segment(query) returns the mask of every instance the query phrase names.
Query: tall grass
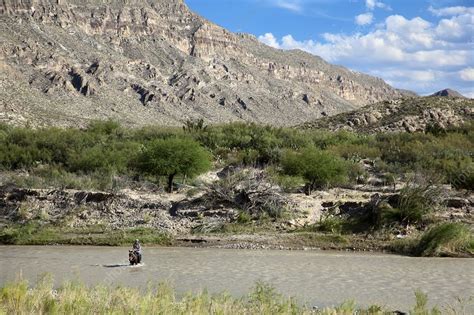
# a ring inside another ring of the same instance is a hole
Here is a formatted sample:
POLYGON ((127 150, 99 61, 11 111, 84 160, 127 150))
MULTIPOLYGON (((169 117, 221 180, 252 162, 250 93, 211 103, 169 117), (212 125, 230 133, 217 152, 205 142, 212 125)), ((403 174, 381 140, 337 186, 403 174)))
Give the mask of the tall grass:
POLYGON ((432 227, 419 236, 395 241, 391 244, 391 249, 395 252, 419 256, 454 256, 459 257, 470 256, 470 257, 474 256, 474 236, 469 226, 461 223, 455 223, 449 222, 439 224, 432 227))
MULTIPOLYGON (((286 297, 278 293, 269 285, 262 283, 257 283, 251 292, 244 297, 236 298, 227 293, 211 294, 205 290, 198 293, 190 293, 179 296, 169 284, 162 283, 155 286, 149 285, 146 291, 133 288, 123 287, 98 286, 90 288, 78 282, 68 282, 54 290, 52 277, 45 276, 32 289, 27 282, 21 280, 7 284, 0 288, 0 314, 119 314, 191 314, 195 315, 206 314, 297 314, 320 314, 325 315, 348 314, 393 314, 393 312, 386 310, 379 306, 373 305, 367 308, 359 308, 354 301, 348 301, 334 308, 312 309, 298 304, 294 298, 286 297)), ((421 315, 440 314, 437 309, 428 310, 427 305, 427 296, 417 291, 416 296, 416 303, 411 314, 421 315)))
POLYGON ((417 224, 423 220, 425 216, 434 211, 438 207, 440 196, 440 189, 430 184, 425 184, 409 183, 400 192, 399 199, 395 208, 387 207, 383 207, 380 209, 380 215, 381 223, 387 223, 389 224, 395 221, 404 225, 417 224))
POLYGON ((471 254, 474 254, 474 237, 468 226, 458 223, 443 223, 429 229, 429 230, 422 235, 415 250, 416 254, 423 256, 439 256, 452 255, 453 253, 464 252, 471 254))
POLYGON ((0 289, 0 313, 7 314, 141 314, 267 314, 309 314, 309 310, 305 309, 297 304, 294 299, 284 297, 278 294, 271 288, 263 284, 257 284, 253 291, 247 296, 243 298, 235 298, 225 293, 213 295, 205 291, 194 294, 189 293, 179 297, 169 285, 163 283, 154 287, 150 286, 145 292, 133 288, 100 286, 89 288, 82 284, 75 282, 66 283, 54 291, 51 279, 46 277, 30 290, 27 282, 23 281, 8 284, 0 289))

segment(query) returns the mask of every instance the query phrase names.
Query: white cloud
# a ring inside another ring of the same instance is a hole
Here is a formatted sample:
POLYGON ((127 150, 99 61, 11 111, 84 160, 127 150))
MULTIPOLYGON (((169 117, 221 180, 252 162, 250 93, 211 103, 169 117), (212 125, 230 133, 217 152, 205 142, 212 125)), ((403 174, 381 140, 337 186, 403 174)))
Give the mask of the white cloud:
MULTIPOLYGON (((423 95, 423 91, 430 91, 424 94, 430 94, 436 90, 440 90, 441 88, 436 89, 432 87, 434 83, 442 81, 443 77, 443 73, 439 71, 429 70, 414 70, 400 69, 397 67, 391 67, 381 70, 374 70, 370 71, 370 74, 380 77, 384 78, 386 82, 399 88, 411 90, 421 91, 423 95)), ((440 85, 443 87, 445 85, 440 85)))
POLYGON ((305 5, 306 0, 257 0, 265 4, 272 7, 275 7, 299 13, 303 11, 304 3, 305 5))
POLYGON ((459 75, 462 80, 467 81, 474 81, 474 68, 472 67, 468 68, 466 68, 460 71, 459 70, 459 75))
POLYGON ((300 2, 296 0, 279 0, 274 4, 278 7, 292 11, 297 12, 301 12, 302 10, 302 6, 300 2))
POLYGON ((373 20, 373 14, 369 12, 368 13, 357 15, 355 18, 355 23, 362 26, 364 25, 368 25, 372 24, 373 20))
POLYGON ((384 3, 380 1, 374 0, 366 0, 366 6, 368 10, 373 10, 376 8, 388 9, 389 11, 391 8, 389 6, 384 3))
POLYGON ((419 17, 408 19, 400 15, 392 15, 386 18, 384 23, 378 24, 369 32, 352 34, 330 33, 322 34, 322 40, 297 40, 291 35, 287 35, 278 40, 270 32, 259 38, 262 42, 281 49, 300 49, 322 57, 330 62, 344 65, 354 69, 381 77, 385 79, 396 87, 416 90, 422 94, 427 94, 446 87, 458 87, 460 91, 467 93, 474 92, 474 87, 471 86, 474 79, 474 61, 473 54, 474 14, 464 13, 430 22, 419 17))
POLYGON ((451 7, 447 7, 436 9, 431 6, 430 6, 428 10, 434 15, 437 16, 451 16, 465 14, 474 14, 474 7, 457 6, 451 7))
POLYGON ((422 46, 424 48, 431 48, 434 44, 434 37, 430 31, 431 23, 418 17, 409 20, 399 15, 394 15, 387 17, 385 21, 386 31, 384 35, 394 44, 400 45, 401 48, 404 48, 409 50, 413 48, 418 49, 422 46))
POLYGON ((263 43, 274 48, 280 48, 280 46, 277 40, 273 34, 271 33, 267 33, 258 37, 258 40, 263 43))
POLYGON ((409 70, 405 71, 400 71, 393 74, 396 75, 401 79, 406 79, 404 78, 409 77, 413 80, 421 83, 425 83, 435 81, 437 77, 437 73, 434 71, 430 70, 426 71, 420 70, 411 71, 413 70, 409 70))
POLYGON ((462 93, 463 95, 469 98, 470 98, 474 99, 474 91, 470 92, 466 92, 462 93))
POLYGON ((450 41, 459 41, 468 42, 473 40, 474 28, 474 12, 471 14, 465 14, 457 16, 452 17, 449 19, 442 19, 436 28, 436 34, 441 38, 450 41))

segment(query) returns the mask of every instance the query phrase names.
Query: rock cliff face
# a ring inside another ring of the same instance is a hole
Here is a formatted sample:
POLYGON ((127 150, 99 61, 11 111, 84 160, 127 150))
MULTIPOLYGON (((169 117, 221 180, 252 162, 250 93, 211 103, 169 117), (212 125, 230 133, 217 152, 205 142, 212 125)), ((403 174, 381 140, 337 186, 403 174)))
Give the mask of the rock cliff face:
POLYGON ((357 108, 363 105, 399 97, 400 93, 379 79, 328 64, 320 58, 298 51, 280 51, 259 43, 252 35, 232 33, 191 12, 182 0, 3 0, 0 4, 0 121, 21 124, 83 125, 91 119, 114 119, 130 125, 159 124, 177 125, 188 119, 201 118, 214 123, 241 120, 281 125, 293 125, 325 115, 331 115, 357 108))

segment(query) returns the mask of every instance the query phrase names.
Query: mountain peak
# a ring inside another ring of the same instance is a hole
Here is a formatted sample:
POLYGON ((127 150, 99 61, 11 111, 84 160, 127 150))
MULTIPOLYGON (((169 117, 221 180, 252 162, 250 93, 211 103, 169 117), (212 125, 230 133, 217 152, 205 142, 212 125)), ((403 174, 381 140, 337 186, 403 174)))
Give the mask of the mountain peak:
POLYGON ((439 91, 431 95, 432 96, 450 97, 459 98, 465 98, 463 95, 456 91, 448 88, 439 91))
POLYGON ((285 51, 272 48, 261 43, 253 36, 235 34, 210 22, 191 11, 182 0, 4 0, 0 5, 0 33, 3 41, 0 53, 4 71, 0 72, 0 105, 0 120, 16 123, 84 125, 91 119, 114 119, 130 125, 159 124, 177 125, 188 119, 202 118, 208 122, 248 121, 278 125, 294 125, 326 115, 332 115, 380 101, 401 97, 400 93, 380 79, 329 64, 320 58, 300 51, 285 51))

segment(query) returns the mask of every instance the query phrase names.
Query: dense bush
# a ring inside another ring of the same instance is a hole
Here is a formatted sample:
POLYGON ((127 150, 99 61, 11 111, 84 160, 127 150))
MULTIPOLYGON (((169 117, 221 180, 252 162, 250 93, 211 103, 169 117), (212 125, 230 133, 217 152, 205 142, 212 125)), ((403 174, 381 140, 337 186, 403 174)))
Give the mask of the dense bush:
MULTIPOLYGON (((215 152, 240 152, 240 159, 233 161, 247 165, 258 165, 262 166, 279 160, 281 148, 285 147, 284 141, 286 138, 281 136, 284 132, 280 129, 267 126, 259 126, 254 124, 236 123, 209 128, 201 132, 195 134, 196 139, 204 145, 215 152)), ((297 145, 298 140, 288 144, 297 145)))
POLYGON ((340 144, 329 146, 328 150, 344 158, 349 160, 358 161, 365 158, 370 159, 375 159, 380 157, 381 153, 379 149, 368 142, 363 144, 340 144))
POLYGON ((474 164, 471 158, 465 156, 461 156, 457 159, 443 160, 439 161, 439 168, 446 176, 446 181, 454 187, 458 189, 473 189, 474 185, 474 164))
POLYGON ((321 217, 320 221, 315 225, 316 230, 323 232, 336 233, 341 233, 343 229, 344 224, 343 220, 337 217, 333 216, 324 216, 326 217, 321 217))
POLYGON ((313 189, 317 188, 326 187, 332 184, 342 183, 347 179, 348 173, 348 164, 340 158, 329 152, 320 150, 313 147, 303 149, 299 152, 291 151, 287 151, 282 160, 282 168, 284 173, 291 176, 302 176, 307 182, 307 193, 310 194, 313 189))
MULTIPOLYGON (((302 152, 311 146, 320 149, 323 155, 329 155, 338 163, 343 159, 356 162, 362 159, 372 159, 376 171, 392 173, 396 177, 401 177, 408 172, 426 172, 436 173, 438 177, 437 182, 449 183, 458 188, 471 189, 474 185, 474 165, 473 161, 474 149, 474 124, 443 132, 423 133, 378 134, 374 136, 351 133, 346 131, 334 132, 315 130, 301 130, 293 128, 279 128, 243 123, 236 123, 214 126, 205 126, 202 121, 190 122, 183 128, 163 127, 151 126, 138 129, 126 129, 111 121, 95 121, 87 129, 76 129, 44 128, 36 130, 0 125, 0 169, 7 170, 25 169, 31 170, 43 164, 53 166, 61 170, 78 174, 105 173, 129 174, 133 165, 133 159, 144 145, 155 140, 187 137, 193 139, 211 152, 218 165, 235 164, 263 167, 288 162, 286 151, 302 152)), ((365 174, 353 164, 349 171, 351 179, 363 181, 365 174)))

